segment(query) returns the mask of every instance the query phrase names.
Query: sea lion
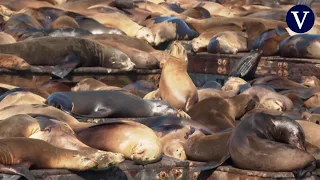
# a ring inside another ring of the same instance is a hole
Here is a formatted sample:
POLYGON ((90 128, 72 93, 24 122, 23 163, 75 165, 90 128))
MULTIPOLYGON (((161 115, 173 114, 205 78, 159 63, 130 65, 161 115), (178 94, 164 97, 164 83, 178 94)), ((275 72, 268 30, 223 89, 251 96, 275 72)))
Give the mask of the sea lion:
POLYGON ((158 116, 169 115, 177 115, 177 110, 168 104, 163 101, 155 100, 144 100, 128 93, 123 91, 113 90, 106 91, 105 89, 100 91, 91 91, 69 92, 57 92, 52 94, 48 97, 46 102, 48 105, 56 107, 70 113, 74 116, 79 117, 89 117, 94 118, 111 117, 126 118, 158 116), (82 98, 86 98, 86 104, 82 104, 82 98), (133 108, 137 107, 138 109, 133 108))
POLYGON ((131 90, 137 90, 145 92, 150 92, 154 90, 156 90, 156 85, 150 82, 143 80, 139 80, 131 84, 129 84, 123 87, 123 89, 130 91, 131 90))
MULTIPOLYGON (((11 18, 7 20, 2 28, 3 30, 18 29, 27 29, 29 28, 42 29, 43 27, 37 20, 30 16, 26 14, 24 14, 20 13, 22 14, 17 14, 10 17, 11 18)), ((15 36, 11 34, 13 37, 15 36)))
POLYGON ((48 7, 52 7, 52 4, 49 3, 44 1, 32 0, 11 0, 13 1, 9 1, 6 5, 8 8, 14 11, 19 11, 25 8, 33 8, 48 7))
POLYGON ((215 81, 207 81, 209 82, 205 82, 202 86, 201 88, 210 88, 214 89, 221 90, 222 87, 221 84, 215 81))
POLYGON ((61 16, 59 17, 51 23, 50 28, 54 29, 55 28, 80 28, 79 24, 77 23, 75 19, 74 19, 69 16, 61 16))
POLYGON ((167 102, 171 105, 178 109, 185 110, 183 111, 188 111, 194 104, 198 102, 197 90, 187 72, 187 55, 185 50, 181 43, 175 40, 171 46, 169 58, 165 62, 164 66, 162 69, 161 75, 159 83, 159 92, 161 99, 167 102))
POLYGON ((106 123, 95 125, 77 132, 77 138, 81 141, 89 146, 97 149, 120 153, 124 154, 125 158, 130 159, 139 164, 146 164, 159 161, 161 157, 161 144, 158 137, 156 135, 151 129, 146 126, 139 123, 134 122, 130 121, 115 121, 106 123), (117 136, 117 140, 113 139, 117 136))
POLYGON ((242 27, 238 26, 234 24, 234 25, 219 26, 212 28, 209 29, 203 32, 199 35, 199 37, 193 39, 192 42, 192 47, 194 52, 198 52, 207 51, 207 49, 206 49, 211 39, 217 34, 221 32, 230 31, 235 31, 239 32, 242 31, 242 27))
POLYGON ((74 150, 80 151, 84 153, 87 153, 87 157, 94 160, 97 164, 97 169, 111 167, 118 164, 124 160, 124 156, 122 154, 102 151, 92 148, 84 144, 76 138, 76 134, 71 128, 70 126, 63 122, 50 119, 41 116, 35 118, 39 125, 38 131, 35 132, 30 135, 29 138, 42 140, 47 142, 57 147, 65 149, 74 150))
POLYGON ((162 3, 155 3, 157 4, 169 9, 170 9, 178 13, 182 13, 185 9, 184 9, 180 6, 178 4, 165 2, 160 2, 162 3))
POLYGON ((54 93, 55 92, 66 92, 71 91, 71 89, 70 85, 61 81, 57 80, 49 80, 47 81, 42 84, 41 83, 41 88, 48 92, 50 94, 54 93))
POLYGON ((307 100, 304 102, 304 106, 307 108, 311 108, 318 107, 320 106, 320 93, 314 93, 312 97, 311 97, 307 100))
POLYGON ((320 86, 320 80, 315 76, 301 76, 302 83, 301 83, 302 85, 310 88, 311 87, 320 86))
POLYGON ((186 160, 186 155, 184 145, 190 135, 196 131, 200 131, 206 134, 214 134, 208 128, 195 121, 188 119, 176 117, 166 116, 162 116, 160 117, 156 117, 137 119, 133 121, 141 123, 152 129, 157 135, 160 139, 162 146, 162 152, 167 156, 179 159, 186 160))
POLYGON ((201 101, 195 105, 187 112, 192 119, 208 127, 212 132, 218 132, 226 129, 235 127, 235 120, 240 118, 248 111, 249 111, 255 107, 256 103, 255 99, 248 95, 239 95, 232 98, 226 99, 219 97, 212 97, 205 99, 201 101))
POLYGON ((302 85, 286 78, 277 76, 267 76, 263 77, 257 78, 252 81, 251 82, 252 86, 259 85, 266 85, 276 90, 285 90, 291 88, 302 88, 306 87, 302 85))
POLYGON ((154 41, 154 37, 150 29, 146 27, 141 26, 133 21, 125 15, 116 13, 104 14, 106 13, 97 13, 90 16, 88 17, 90 17, 105 25, 110 26, 121 29, 123 31, 129 36, 139 38, 137 39, 142 39, 153 45, 154 41), (114 19, 118 19, 121 21, 114 21, 114 19))
POLYGON ((320 148, 320 139, 318 135, 320 126, 317 124, 309 121, 301 120, 296 120, 297 123, 299 123, 303 130, 305 135, 306 142, 310 143, 320 148))
POLYGON ((124 44, 112 41, 103 41, 105 42, 99 41, 100 42, 104 44, 118 49, 125 53, 135 65, 135 68, 140 69, 159 69, 159 62, 157 58, 151 54, 147 52, 142 51, 134 48, 129 47, 124 44))
POLYGON ((91 78, 86 78, 80 81, 72 88, 71 89, 72 92, 83 91, 88 91, 105 90, 122 90, 124 89, 114 86, 109 86, 102 82, 98 80, 91 78))
POLYGON ((316 34, 299 34, 292 36, 288 37, 281 42, 280 45, 280 54, 282 57, 301 58, 320 59, 320 54, 316 51, 319 47, 318 43, 319 41, 320 36, 316 34))
POLYGON ((20 91, 16 92, 13 92, 8 94, 4 97, 1 97, 0 105, 0 109, 2 109, 9 106, 27 104, 44 104, 45 100, 44 98, 40 96, 30 92, 26 91, 20 91))
POLYGON ((16 70, 21 71, 28 70, 30 69, 30 65, 23 59, 17 56, 9 54, 0 54, 0 68, 3 68, 11 70, 16 70))
POLYGON ((202 7, 198 6, 195 7, 186 9, 186 10, 181 13, 181 15, 183 15, 193 18, 198 19, 202 19, 211 18, 211 16, 210 12, 206 9, 202 7))
POLYGON ((241 94, 247 94, 253 96, 257 96, 259 100, 260 103, 266 108, 270 108, 279 110, 285 112, 285 111, 289 111, 292 109, 293 105, 292 101, 287 97, 283 95, 277 93, 261 86, 253 86, 243 91, 241 94))
POLYGON ((158 4, 148 1, 143 1, 139 2, 136 2, 136 4, 139 8, 147 10, 151 12, 153 13, 151 14, 158 15, 175 15, 179 14, 175 12, 175 11, 168 7, 158 4))
POLYGON ((0 45, 0 53, 11 54, 16 55, 24 59, 28 64, 33 65, 37 65, 56 66, 52 73, 57 76, 63 78, 71 71, 76 67, 80 65, 83 66, 99 66, 113 68, 117 68, 125 70, 132 70, 135 66, 135 65, 126 54, 115 48, 109 46, 103 45, 97 42, 90 40, 81 38, 69 37, 45 37, 41 38, 33 39, 27 41, 19 42, 12 44, 0 45), (42 49, 41 53, 47 54, 47 56, 45 57, 41 55, 35 55, 39 52, 38 49, 42 49))
POLYGON ((244 32, 225 31, 217 34, 210 40, 208 44, 207 51, 209 53, 214 53, 231 54, 235 54, 239 52, 241 52, 248 51, 247 40, 248 35, 244 32))
POLYGON ((39 116, 40 115, 44 115, 48 117, 50 117, 56 120, 62 121, 68 124, 74 130, 91 126, 91 123, 88 123, 80 122, 76 119, 70 115, 54 107, 45 105, 33 104, 32 105, 28 104, 25 104, 21 105, 17 105, 11 106, 1 109, 0 110, 1 114, 0 115, 0 120, 3 120, 17 114, 18 111, 20 115, 21 114, 27 114, 33 117, 35 115, 39 116))
POLYGON ((233 91, 237 92, 240 88, 243 84, 244 85, 248 83, 244 80, 240 78, 234 77, 229 77, 227 81, 225 83, 221 89, 223 91, 233 91))
POLYGON ((274 116, 263 113, 255 113, 241 119, 241 121, 234 130, 229 140, 229 150, 230 156, 235 166, 242 169, 261 171, 267 171, 274 172, 281 171, 286 172, 291 171, 295 171, 298 178, 305 175, 308 171, 312 171, 315 167, 315 158, 310 154, 306 152, 304 144, 305 142, 305 138, 303 130, 299 124, 293 120, 280 116, 274 116))
POLYGON ((189 137, 186 141, 184 145, 184 149, 185 149, 188 160, 201 161, 205 162, 216 161, 221 161, 221 160, 228 152, 228 141, 231 136, 232 132, 233 131, 228 131, 230 132, 225 132, 217 133, 210 135, 206 135, 200 132, 196 132, 189 137))
POLYGON ((230 98, 236 95, 236 92, 232 91, 222 91, 210 88, 202 88, 197 90, 198 94, 199 102, 203 100, 211 97, 215 97, 230 98))
POLYGON ((171 22, 159 22, 161 23, 154 24, 150 26, 149 27, 155 38, 154 42, 154 46, 157 46, 161 44, 162 43, 169 42, 167 41, 175 40, 177 36, 177 29, 176 24, 175 24, 171 22))

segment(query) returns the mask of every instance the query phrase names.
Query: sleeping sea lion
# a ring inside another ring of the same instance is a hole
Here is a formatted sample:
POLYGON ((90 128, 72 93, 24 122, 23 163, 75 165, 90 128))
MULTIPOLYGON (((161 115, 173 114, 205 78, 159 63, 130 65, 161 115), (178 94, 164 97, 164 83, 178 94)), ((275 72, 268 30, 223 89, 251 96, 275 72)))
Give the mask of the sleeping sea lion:
POLYGON ((208 44, 207 51, 208 53, 212 53, 231 54, 235 54, 239 52, 241 52, 248 51, 247 40, 248 35, 244 32, 225 31, 217 34, 210 40, 208 44))
POLYGON ((167 102, 171 105, 178 109, 185 110, 183 111, 188 111, 194 104, 198 102, 197 90, 187 72, 187 55, 185 50, 181 43, 175 40, 171 46, 169 58, 165 62, 161 75, 159 85, 159 94, 162 99, 167 102))
POLYGON ((228 79, 221 89, 223 91, 232 91, 237 92, 243 84, 244 85, 248 83, 244 80, 244 79, 236 77, 229 77, 228 79))
POLYGON ((57 92, 52 94, 48 97, 46 102, 48 105, 56 107, 73 115, 80 118, 83 117, 97 118, 108 117, 126 118, 158 116, 168 115, 172 115, 174 116, 178 114, 177 110, 168 104, 163 101, 157 100, 144 100, 135 96, 131 95, 125 91, 111 90, 101 90, 99 91, 90 91, 68 92, 57 92), (84 105, 82 102, 82 98, 86 98, 86 102, 84 105))
POLYGON ((44 98, 40 96, 30 92, 26 91, 13 91, 15 92, 8 93, 7 92, 5 96, 1 95, 0 98, 1 98, 0 105, 0 109, 2 109, 9 106, 27 104, 44 104, 45 100, 44 98))
POLYGON ((133 160, 134 162, 142 165, 151 163, 159 161, 161 157, 161 144, 158 137, 156 135, 151 129, 146 126, 139 123, 134 122, 130 121, 116 121, 95 125, 77 132, 77 138, 81 141, 89 146, 97 149, 119 153, 124 154, 125 158, 133 160))
POLYGON ((5 69, 21 71, 28 70, 31 68, 29 64, 23 59, 17 56, 9 54, 0 54, 0 68, 5 68, 5 69))
POLYGON ((310 143, 320 148, 320 139, 318 135, 319 134, 320 126, 320 125, 317 124, 309 121, 301 120, 296 120, 297 123, 299 123, 303 130, 305 135, 306 142, 310 143))
POLYGON ((257 78, 252 81, 251 82, 252 86, 259 85, 266 85, 276 90, 283 90, 293 88, 302 88, 306 87, 302 85, 286 78, 277 76, 267 76, 263 77, 257 78))
POLYGON ((294 171, 297 178, 302 177, 308 172, 312 171, 315 167, 315 158, 305 150, 305 138, 303 130, 299 124, 293 120, 280 116, 274 116, 263 113, 254 113, 241 120, 241 121, 233 131, 229 141, 229 150, 230 156, 235 166, 242 169, 261 171, 269 171, 274 172, 281 171, 285 172, 294 171))
POLYGON ((16 42, 15 38, 8 34, 4 32, 0 32, 0 44, 8 44, 15 43, 16 42))
POLYGON ((315 76, 301 76, 302 83, 301 83, 302 85, 310 88, 311 87, 320 86, 320 80, 315 76))
POLYGON ((125 70, 132 70, 135 66, 128 56, 119 50, 110 46, 103 45, 97 42, 91 40, 79 38, 71 37, 44 37, 42 38, 33 39, 26 41, 19 42, 12 44, 0 45, 0 53, 11 54, 16 55, 24 59, 28 64, 33 65, 38 65, 55 66, 55 67, 52 73, 57 76, 63 78, 77 66, 99 66, 113 68, 117 68, 125 70), (41 53, 47 54, 47 56, 45 57, 41 55, 35 55, 39 52, 38 49, 42 49, 41 53))
POLYGON ((197 90, 198 94, 199 102, 203 100, 211 97, 215 97, 230 98, 236 95, 236 92, 234 91, 224 91, 218 90, 211 88, 202 88, 197 90))
POLYGON ((206 9, 202 7, 198 6, 195 7, 186 9, 186 10, 181 13, 181 15, 183 15, 193 18, 198 19, 202 19, 211 18, 211 16, 210 12, 206 9))
POLYGON ((80 81, 72 88, 71 89, 72 92, 83 91, 88 91, 105 90, 122 90, 124 89, 114 86, 109 86, 102 82, 98 80, 91 78, 86 78, 80 81))
POLYGON ((76 20, 68 16, 61 16, 59 17, 51 23, 50 28, 54 29, 57 28, 80 28, 79 24, 76 21, 76 20))

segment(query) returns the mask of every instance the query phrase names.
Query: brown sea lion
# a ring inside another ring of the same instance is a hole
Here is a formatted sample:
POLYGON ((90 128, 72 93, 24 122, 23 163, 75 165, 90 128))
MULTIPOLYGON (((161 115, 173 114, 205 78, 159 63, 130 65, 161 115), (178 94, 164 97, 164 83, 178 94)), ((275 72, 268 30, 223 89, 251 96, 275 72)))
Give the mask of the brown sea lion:
POLYGON ((0 137, 2 138, 15 137, 28 137, 30 136, 39 130, 41 129, 37 120, 28 115, 22 114, 16 114, 18 115, 14 115, 1 121, 0 122, 0 137))
POLYGON ((186 51, 179 41, 174 41, 171 47, 170 54, 169 58, 166 61, 162 70, 159 85, 159 92, 161 99, 167 102, 176 108, 181 110, 188 111, 194 104, 198 102, 197 90, 191 79, 187 73, 187 64, 186 60, 187 56, 186 51))
POLYGON ((319 59, 320 57, 320 53, 318 52, 317 51, 319 47, 319 40, 320 36, 316 34, 296 34, 298 35, 291 36, 283 40, 280 44, 280 54, 282 57, 301 58, 319 59))
POLYGON ((304 106, 307 108, 311 108, 318 107, 320 106, 320 93, 314 93, 312 97, 311 97, 307 100, 304 102, 304 106))
POLYGON ((52 4, 49 3, 44 1, 32 0, 12 0, 5 4, 9 9, 16 11, 18 11, 28 7, 29 8, 33 8, 48 7, 52 7, 52 4))
POLYGON ((265 108, 269 108, 279 110, 285 112, 285 111, 289 111, 292 109, 293 105, 292 101, 287 97, 283 95, 276 93, 276 92, 261 86, 253 86, 243 91, 241 94, 247 94, 253 96, 257 96, 259 100, 259 101, 265 108))
POLYGON ((177 15, 177 13, 169 8, 152 2, 148 1, 140 1, 142 2, 137 2, 136 4, 139 8, 147 10, 151 12, 155 15, 155 14, 160 15, 177 15))
POLYGON ((154 43, 154 37, 150 29, 139 25, 126 16, 122 14, 114 13, 107 14, 103 13, 97 13, 90 16, 88 16, 107 26, 118 28, 125 32, 128 36, 134 37, 145 40, 149 43, 152 44, 154 43), (119 19, 121 21, 114 21, 115 19, 119 19))
POLYGON ((256 103, 255 99, 248 95, 239 95, 232 98, 226 99, 219 97, 213 97, 205 99, 201 101, 195 105, 187 112, 192 119, 208 127, 211 131, 218 132, 226 129, 235 127, 235 120, 240 118, 248 111, 249 111, 255 107, 256 103))
POLYGON ((162 23, 153 24, 150 26, 149 27, 155 38, 154 43, 155 47, 156 46, 164 42, 172 40, 175 40, 177 35, 177 28, 175 24, 171 22, 160 22, 162 23))
POLYGON ((158 137, 156 135, 151 129, 146 126, 139 123, 134 122, 130 121, 116 121, 95 125, 81 131, 77 132, 77 138, 84 143, 91 147, 103 150, 124 154, 125 158, 130 159, 139 164, 146 164, 154 162, 159 161, 161 157, 161 144, 158 137), (117 136, 117 140, 113 139, 117 136))
POLYGON ((35 132, 29 136, 29 138, 42 140, 47 142, 57 147, 65 149, 74 150, 80 151, 84 153, 87 153, 87 157, 94 160, 97 164, 97 169, 111 167, 118 164, 124 160, 124 156, 122 154, 102 151, 92 148, 84 144, 76 138, 76 135, 69 125, 63 122, 54 120, 53 119, 49 119, 45 117, 36 117, 36 121, 37 121, 39 125, 39 129, 35 132))
POLYGON ((91 78, 85 78, 76 84, 71 90, 72 92, 83 91, 88 91, 105 90, 122 90, 124 89, 114 86, 109 86, 102 82, 98 80, 91 78))
POLYGON ((79 24, 72 18, 69 16, 61 16, 59 17, 51 23, 50 28, 76 28, 80 28, 79 24))
MULTIPOLYGON (((196 1, 192 2, 186 2, 180 5, 186 9, 194 7, 201 7, 205 9, 209 12, 211 16, 217 16, 232 17, 234 16, 233 12, 228 8, 225 7, 218 3, 214 2, 207 2, 209 1, 203 2, 196 1)), ((179 0, 179 3, 181 3, 181 0, 179 0)))
POLYGON ((203 100, 211 97, 215 97, 230 98, 236 95, 236 92, 234 91, 222 91, 210 88, 202 88, 197 90, 198 94, 199 102, 203 100))
POLYGON ((130 91, 131 90, 137 90, 145 92, 150 92, 154 90, 156 90, 156 85, 153 83, 143 80, 139 80, 131 84, 129 84, 123 87, 123 89, 130 91))
MULTIPOLYGON (((20 13, 22 14, 17 14, 10 17, 11 18, 7 20, 3 26, 2 29, 6 31, 12 29, 27 29, 29 28, 42 29, 43 27, 38 21, 31 16, 30 16, 26 14, 20 13)), ((15 37, 14 32, 12 35, 10 32, 6 32, 8 33, 14 37, 15 37)))
POLYGON ((207 52, 212 53, 232 54, 235 54, 239 52, 243 52, 248 51, 247 40, 248 35, 244 32, 243 32, 224 31, 215 35, 208 43, 207 52))
POLYGON ((309 121, 301 120, 296 120, 296 122, 298 122, 302 128, 304 132, 306 141, 320 148, 320 139, 319 135, 320 125, 309 121))
POLYGON ((48 92, 50 94, 54 93, 55 92, 60 92, 71 91, 71 89, 70 85, 61 81, 57 80, 51 80, 44 82, 41 86, 41 88, 48 92))
POLYGON ((8 34, 4 32, 0 32, 0 44, 8 44, 15 43, 16 42, 15 38, 8 34))
POLYGON ((188 160, 201 161, 205 162, 214 161, 220 161, 228 152, 228 141, 231 136, 232 132, 233 131, 218 133, 217 133, 210 135, 205 135, 201 132, 197 132, 191 135, 186 141, 184 145, 184 149, 185 149, 188 160))
POLYGON ((259 85, 266 85, 276 90, 280 90, 292 88, 302 88, 306 87, 302 85, 286 78, 278 76, 267 76, 263 77, 257 78, 250 82, 252 86, 259 85))
POLYGON ((128 56, 118 49, 98 43, 98 42, 87 39, 72 37, 43 37, 41 38, 33 39, 26 41, 19 42, 12 44, 0 45, 0 53, 16 55, 24 59, 28 64, 32 65, 36 65, 55 66, 55 67, 52 73, 57 76, 63 78, 79 65, 84 66, 99 66, 113 68, 118 68, 122 69, 131 70, 135 67, 135 65, 128 56), (42 49, 41 53, 47 54, 47 57, 35 55, 38 53, 38 49, 42 49))
POLYGON ((255 113, 241 119, 241 121, 233 131, 229 141, 229 152, 232 160, 235 166, 242 169, 261 171, 269 171, 273 172, 282 171, 294 171, 297 178, 305 175, 306 171, 312 171, 315 167, 315 158, 310 154, 306 152, 305 145, 305 138, 303 130, 299 124, 293 120, 280 116, 274 116, 263 113, 255 113))
POLYGON ((246 84, 248 83, 244 80, 240 78, 236 77, 229 77, 227 81, 223 86, 221 89, 223 91, 233 91, 237 92, 239 90, 241 86, 246 84))
POLYGON ((181 14, 192 18, 198 19, 202 19, 211 18, 211 16, 210 12, 206 9, 202 7, 198 6, 197 6, 193 8, 189 8, 182 12, 181 14))
POLYGON ((19 91, 17 92, 13 92, 5 96, 0 102, 0 109, 2 109, 9 106, 19 105, 26 104, 44 104, 45 100, 44 98, 40 96, 30 92, 26 91, 19 91))
POLYGON ((320 80, 315 76, 301 76, 302 83, 301 83, 303 86, 310 87, 320 86, 320 80))
POLYGON ((24 70, 28 70, 30 69, 30 65, 23 59, 17 56, 8 54, 0 54, 0 68, 5 68, 5 69, 22 71, 24 70))
POLYGON ((192 47, 194 52, 198 52, 207 51, 207 49, 206 49, 211 39, 217 34, 221 32, 230 31, 242 31, 242 27, 239 26, 234 24, 234 25, 219 26, 212 28, 209 29, 200 34, 200 36, 192 40, 192 47))

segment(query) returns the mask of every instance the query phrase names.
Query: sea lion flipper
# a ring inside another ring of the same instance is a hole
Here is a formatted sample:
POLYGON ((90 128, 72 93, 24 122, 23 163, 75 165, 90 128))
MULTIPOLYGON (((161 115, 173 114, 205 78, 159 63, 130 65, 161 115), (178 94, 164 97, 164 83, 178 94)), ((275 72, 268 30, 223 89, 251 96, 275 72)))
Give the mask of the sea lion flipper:
POLYGON ((305 5, 310 7, 314 0, 297 0, 296 3, 296 5, 305 5))
POLYGON ((16 165, 8 166, 1 164, 0 165, 0 171, 1 173, 10 174, 19 175, 24 177, 29 180, 35 180, 35 179, 27 167, 20 165, 16 165))
POLYGON ((200 165, 199 166, 194 168, 192 171, 193 172, 199 172, 209 170, 215 169, 222 165, 225 162, 230 158, 230 155, 228 151, 222 158, 220 161, 213 161, 200 165))
POLYGON ((80 61, 78 57, 75 53, 69 53, 71 54, 67 55, 65 59, 63 64, 58 65, 54 66, 52 73, 54 75, 63 79, 66 76, 80 64, 80 61))
POLYGON ((22 177, 19 175, 11 175, 3 174, 3 176, 2 180, 18 180, 22 177))
POLYGON ((98 110, 88 116, 94 117, 98 117, 96 118, 101 117, 106 117, 110 116, 113 112, 110 108, 102 107, 101 106, 98 110))
POLYGON ((258 63, 260 58, 262 54, 262 51, 256 50, 255 50, 251 52, 246 56, 240 59, 238 63, 236 65, 231 71, 229 74, 229 76, 238 77, 242 77, 248 74, 251 69, 258 63))

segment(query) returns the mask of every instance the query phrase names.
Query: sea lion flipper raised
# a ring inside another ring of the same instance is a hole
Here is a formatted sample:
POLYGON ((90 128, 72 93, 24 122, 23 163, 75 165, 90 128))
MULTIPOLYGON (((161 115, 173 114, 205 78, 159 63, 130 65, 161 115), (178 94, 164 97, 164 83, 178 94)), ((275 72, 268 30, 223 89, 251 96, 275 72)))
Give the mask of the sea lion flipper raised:
POLYGON ((63 64, 58 65, 54 66, 52 73, 54 75, 61 78, 62 80, 65 77, 79 65, 80 63, 79 57, 74 53, 71 53, 66 56, 66 57, 63 64))
MULTIPOLYGON (((13 165, 9 166, 1 164, 0 165, 0 172, 3 173, 8 174, 12 174, 22 176, 26 178, 28 180, 35 180, 35 179, 27 167, 20 165, 13 165)), ((10 178, 11 180, 11 177, 10 178)))
POLYGON ((305 5, 310 7, 314 0, 297 0, 296 3, 296 5, 305 5))
POLYGON ((259 61, 262 54, 262 51, 258 50, 253 50, 255 51, 252 51, 246 56, 240 59, 236 65, 231 71, 229 74, 229 76, 238 77, 242 77, 248 74, 251 69, 256 66, 256 65, 259 61))

